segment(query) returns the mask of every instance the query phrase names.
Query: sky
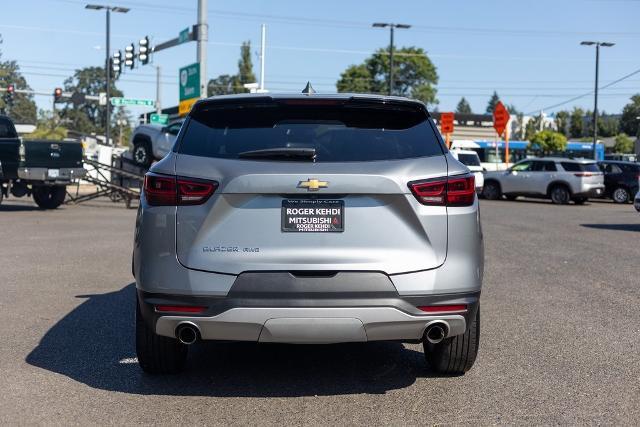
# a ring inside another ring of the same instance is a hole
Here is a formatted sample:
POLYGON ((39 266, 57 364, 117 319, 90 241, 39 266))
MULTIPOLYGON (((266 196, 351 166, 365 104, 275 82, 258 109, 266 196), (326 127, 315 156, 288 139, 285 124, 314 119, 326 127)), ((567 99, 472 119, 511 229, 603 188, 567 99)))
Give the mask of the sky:
MULTIPOLYGON (((452 111, 462 96, 466 97, 475 112, 484 112, 491 93, 496 90, 503 101, 526 113, 544 111, 548 114, 575 106, 593 109, 595 48, 579 45, 582 40, 597 40, 617 43, 614 47, 600 49, 600 87, 640 69, 640 0, 459 0, 455 1, 303 0, 209 0, 208 78, 236 73, 241 42, 251 40, 255 74, 259 73, 260 24, 267 24, 266 89, 275 92, 299 92, 309 80, 318 92, 336 92, 335 83, 346 66, 360 63, 376 49, 388 46, 389 30, 370 27, 372 22, 391 22, 413 25, 410 29, 395 31, 396 47, 416 46, 424 49, 437 68, 439 79, 437 87, 440 111, 452 111), (583 94, 588 95, 557 107, 548 108, 583 94)), ((2 60, 17 60, 32 90, 50 93, 78 68, 105 64, 105 12, 85 9, 86 0, 3 0, 0 27, 2 60)), ((197 0, 94 0, 107 4, 131 8, 127 14, 112 14, 111 50, 121 49, 145 36, 150 36, 152 45, 177 37, 179 31, 196 23, 197 0)), ((163 107, 178 105, 178 68, 196 62, 196 43, 192 42, 153 54, 152 63, 161 67, 161 97, 163 107)), ((116 84, 128 97, 155 99, 155 69, 151 64, 124 72, 116 84)), ((640 93, 640 72, 600 92, 599 110, 617 114, 633 94, 640 93)), ((40 95, 35 97, 39 108, 51 109, 51 97, 40 95)), ((143 112, 144 107, 130 108, 134 115, 143 112)))

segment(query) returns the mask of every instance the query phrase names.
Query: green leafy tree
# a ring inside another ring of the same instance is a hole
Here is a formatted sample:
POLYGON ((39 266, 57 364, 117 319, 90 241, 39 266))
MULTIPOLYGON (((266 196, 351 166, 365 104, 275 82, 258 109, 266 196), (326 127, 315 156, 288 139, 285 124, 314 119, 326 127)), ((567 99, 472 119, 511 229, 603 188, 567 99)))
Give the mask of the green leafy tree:
POLYGON ((53 113, 43 110, 39 110, 35 131, 29 134, 25 135, 25 139, 37 139, 58 140, 62 140, 67 137, 67 129, 61 125, 53 113))
POLYGON ((457 105, 456 110, 457 113, 466 114, 472 114, 472 109, 470 105, 467 100, 463 97, 462 97, 457 105))
POLYGON ((564 134, 562 135, 568 136, 569 132, 570 113, 566 111, 558 111, 555 116, 554 121, 558 132, 564 134))
POLYGON ((640 137, 640 119, 637 118, 640 117, 640 94, 636 94, 631 97, 631 102, 630 102, 624 106, 620 120, 620 124, 619 126, 620 130, 628 135, 635 135, 640 137))
MULTIPOLYGON (((67 100, 60 112, 60 118, 65 125, 71 130, 86 133, 103 133, 106 122, 106 106, 102 106, 95 102, 86 102, 80 105, 74 106, 69 99, 67 100)), ((105 83, 106 79, 104 67, 86 67, 81 69, 76 70, 73 76, 68 78, 64 82, 64 91, 73 93, 76 92, 87 95, 97 95, 101 92, 105 92, 105 83)), ((111 96, 116 97, 122 97, 124 93, 115 87, 115 81, 111 80, 111 96)), ((110 120, 112 132, 115 136, 116 125, 113 118, 117 110, 110 108, 111 117, 110 120)))
MULTIPOLYGON (((436 68, 422 48, 410 47, 404 47, 394 51, 394 86, 393 91, 394 95, 416 98, 428 104, 437 104, 436 91, 435 85, 439 82, 436 68)), ((341 75, 336 85, 338 92, 375 93, 388 93, 390 61, 388 49, 379 49, 361 64, 349 66, 341 75)))
POLYGON ((615 153, 634 153, 634 142, 629 136, 623 133, 616 135, 614 149, 615 153))
POLYGON ((567 146, 567 139, 563 134, 549 130, 544 130, 535 134, 530 141, 530 148, 535 151, 538 151, 545 155, 558 152, 565 151, 567 146))
POLYGON ((578 107, 574 107, 570 115, 569 134, 571 138, 580 138, 584 136, 584 132, 585 128, 584 123, 584 119, 585 115, 584 110, 578 107))
POLYGON ((209 80, 207 87, 207 92, 208 96, 214 96, 250 92, 242 85, 249 83, 256 83, 256 77, 253 71, 253 66, 251 58, 251 46, 249 40, 242 43, 240 51, 240 58, 238 62, 238 71, 236 75, 222 74, 215 78, 209 80))
MULTIPOLYGON (((14 93, 10 103, 5 102, 4 96, 0 96, 0 111, 9 116, 17 123, 24 124, 35 124, 37 117, 37 109, 32 94, 14 93)), ((2 56, 0 51, 0 86, 5 87, 12 83, 15 89, 24 89, 29 90, 31 89, 23 75, 21 74, 20 69, 16 61, 3 61, 2 56)), ((2 40, 0 35, 0 45, 2 40)))
POLYGON ((525 139, 531 141, 534 136, 543 129, 543 119, 542 115, 532 116, 534 117, 527 121, 524 134, 525 139))
POLYGON ((493 114, 494 111, 496 106, 500 100, 500 99, 496 91, 495 90, 489 101, 487 105, 486 112, 488 114, 493 114))
POLYGON ((618 118, 612 115, 609 115, 603 112, 601 116, 598 119, 598 135, 604 137, 608 137, 617 136, 620 123, 618 118))

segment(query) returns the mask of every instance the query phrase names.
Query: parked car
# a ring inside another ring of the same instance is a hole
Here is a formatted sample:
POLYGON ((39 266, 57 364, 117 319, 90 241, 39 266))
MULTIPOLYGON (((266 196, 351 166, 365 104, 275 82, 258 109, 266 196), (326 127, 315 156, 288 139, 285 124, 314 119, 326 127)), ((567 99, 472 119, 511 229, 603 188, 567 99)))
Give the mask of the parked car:
POLYGON ((473 175, 448 152, 423 103, 403 98, 368 95, 307 95, 245 94, 201 99, 192 108, 179 135, 179 145, 147 173, 140 202, 134 242, 133 267, 137 290, 136 350, 140 367, 149 373, 176 372, 184 365, 188 346, 199 340, 214 340, 317 344, 393 340, 424 343, 426 360, 437 373, 462 374, 473 366, 479 346, 479 301, 483 272, 483 242, 473 175))
POLYGON ((12 121, 7 116, 0 116, 0 200, 11 195, 15 197, 31 196, 39 207, 45 209, 55 209, 63 203, 66 196, 66 186, 83 177, 86 172, 83 166, 83 158, 82 143, 74 141, 23 140, 19 138, 12 121))
POLYGON ((627 203, 631 202, 634 194, 639 191, 640 169, 640 163, 617 161, 602 161, 597 164, 604 175, 605 191, 604 196, 610 198, 617 203, 627 203))
POLYGON ((493 172, 486 172, 483 196, 491 200, 499 199, 503 196, 510 200, 522 196, 551 199, 555 204, 567 204, 571 199, 577 204, 582 204, 590 197, 600 197, 604 192, 604 182, 602 173, 594 161, 582 159, 554 158, 531 158, 519 162, 505 171, 493 172))
POLYGON ((172 149, 183 121, 179 121, 165 126, 153 124, 146 124, 138 125, 133 131, 130 142, 130 148, 134 162, 138 165, 148 168, 154 161, 161 159, 172 149))
POLYGON ((478 155, 475 151, 471 150, 456 149, 452 149, 451 152, 454 158, 455 158, 466 166, 470 171, 474 173, 475 177, 475 183, 477 193, 482 193, 484 182, 484 176, 483 174, 485 170, 481 165, 480 159, 478 155))

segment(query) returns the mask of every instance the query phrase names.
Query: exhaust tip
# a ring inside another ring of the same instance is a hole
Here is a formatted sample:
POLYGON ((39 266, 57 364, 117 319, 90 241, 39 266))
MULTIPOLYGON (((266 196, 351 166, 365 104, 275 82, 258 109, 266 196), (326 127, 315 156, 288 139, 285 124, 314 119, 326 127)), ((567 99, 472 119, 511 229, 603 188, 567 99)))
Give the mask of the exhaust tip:
POLYGON ((180 343, 187 345, 193 344, 197 341, 199 336, 199 332, 198 328, 194 324, 188 323, 181 323, 176 329, 176 337, 180 343))
POLYGON ((425 332, 425 337, 428 342, 432 344, 437 344, 441 342, 446 338, 448 331, 448 327, 445 323, 439 322, 428 326, 425 332))

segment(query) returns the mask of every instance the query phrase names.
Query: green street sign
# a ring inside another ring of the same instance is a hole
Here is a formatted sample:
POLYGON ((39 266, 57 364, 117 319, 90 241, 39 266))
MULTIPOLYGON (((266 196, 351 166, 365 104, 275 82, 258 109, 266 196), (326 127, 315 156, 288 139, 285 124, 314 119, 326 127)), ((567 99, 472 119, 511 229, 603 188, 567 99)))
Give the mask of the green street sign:
POLYGON ((198 62, 184 67, 179 70, 179 100, 181 101, 194 98, 198 98, 200 95, 200 67, 198 62))
POLYGON ((137 99, 117 97, 113 97, 109 99, 113 106, 145 106, 152 107, 156 104, 154 100, 144 99, 137 99))
POLYGON ((185 28, 185 29, 179 32, 178 41, 181 44, 189 41, 190 40, 189 35, 189 28, 185 28))
POLYGON ((164 114, 157 114, 155 113, 150 115, 150 123, 155 124, 165 125, 168 124, 169 116, 170 115, 164 114))

